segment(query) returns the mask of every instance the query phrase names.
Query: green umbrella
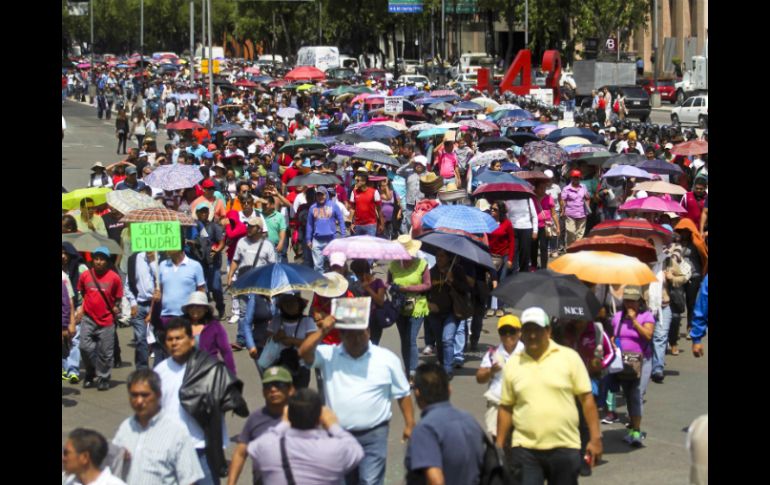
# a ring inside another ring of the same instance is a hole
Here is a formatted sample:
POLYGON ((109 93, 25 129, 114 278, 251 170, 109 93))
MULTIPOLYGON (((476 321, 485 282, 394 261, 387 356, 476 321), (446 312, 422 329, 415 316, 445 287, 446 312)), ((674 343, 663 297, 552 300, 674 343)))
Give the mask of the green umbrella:
POLYGON ((434 136, 443 135, 447 130, 447 128, 434 127, 436 128, 431 128, 427 130, 421 131, 417 137, 419 139, 429 138, 434 136))
POLYGON ((83 233, 76 233, 62 234, 62 242, 70 242, 78 252, 92 252, 99 247, 104 246, 108 248, 113 255, 119 254, 123 254, 123 251, 119 245, 113 240, 107 237, 94 232, 87 232, 83 233))
POLYGON ((304 139, 298 140, 291 141, 285 144, 279 151, 279 153, 287 153, 293 155, 300 148, 304 148, 305 150, 320 149, 326 149, 327 145, 318 140, 314 139, 304 139))
POLYGON ((97 206, 107 203, 106 194, 112 191, 112 188, 96 187, 94 188, 87 188, 77 189, 67 193, 62 194, 62 209, 67 210, 74 210, 79 208, 80 201, 86 198, 90 198, 94 201, 94 205, 97 206))

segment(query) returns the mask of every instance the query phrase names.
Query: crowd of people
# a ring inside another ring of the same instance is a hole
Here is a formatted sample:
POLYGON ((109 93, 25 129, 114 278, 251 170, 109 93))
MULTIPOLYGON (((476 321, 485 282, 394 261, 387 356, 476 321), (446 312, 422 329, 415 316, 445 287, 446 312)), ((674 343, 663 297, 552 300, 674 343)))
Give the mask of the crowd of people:
MULTIPOLYGON (((384 484, 392 401, 396 401, 405 423, 407 483, 475 484, 485 472, 486 447, 496 445, 505 451, 505 475, 514 483, 574 483, 602 458, 601 426, 619 421, 615 398, 622 392, 627 408, 628 446, 643 447, 643 405, 649 381, 662 385, 667 356, 677 356, 683 326, 695 357, 702 356, 707 323, 708 267, 708 150, 681 156, 674 147, 698 137, 695 133, 675 133, 650 145, 624 126, 576 126, 578 143, 531 150, 557 128, 545 113, 523 111, 509 95, 437 93, 371 83, 355 93, 327 86, 268 82, 251 87, 227 89, 220 83, 212 95, 177 77, 132 77, 124 70, 106 68, 87 81, 96 85, 92 102, 100 119, 116 110, 117 152, 128 157, 111 165, 95 162, 85 188, 133 191, 191 221, 183 226, 182 247, 166 252, 132 252, 128 215, 94 195, 84 196, 62 214, 62 380, 108 392, 112 369, 122 363, 116 325, 132 326, 135 369, 126 383, 133 415, 114 433, 112 454, 103 436, 93 430, 75 429, 62 452, 71 483, 173 483, 236 483, 249 456, 255 483, 384 484), (645 262, 658 279, 648 285, 586 283, 599 302, 599 312, 574 319, 547 313, 541 304, 513 307, 491 293, 506 282, 539 270, 589 237, 597 225, 620 220, 642 221, 658 228, 641 239, 655 254, 645 262), (450 403, 450 381, 480 344, 485 318, 493 318, 500 344, 485 353, 476 375, 487 409, 483 424, 450 403), (334 284, 312 296, 298 290, 270 296, 233 290, 262 267, 291 263, 313 271, 334 284), (340 240, 369 235, 400 247, 409 257, 397 260, 325 251, 340 240), (338 325, 331 311, 332 298, 371 297, 369 324, 357 327, 338 325), (242 394, 253 391, 253 383, 240 381, 233 355, 245 350, 259 372, 265 405, 250 414, 242 394), (194 167, 195 182, 170 191, 153 183, 153 175, 183 165, 194 167), (222 449, 229 442, 223 414, 229 410, 247 419, 229 463, 222 449), (394 115, 377 109, 383 96, 400 93, 415 107, 394 115), (436 225, 431 218, 448 207, 472 211, 471 215, 436 225), (400 355, 378 344, 391 325, 398 329, 400 355), (71 237, 91 233, 104 243, 83 251, 71 237), (462 240, 488 256, 491 265, 457 249, 462 240), (659 199, 666 208, 623 209, 624 204, 659 199), (425 237, 445 234, 453 243, 445 248, 425 237), (237 339, 228 341, 227 324, 237 324, 237 339), (483 230, 472 229, 478 221, 492 225, 483 230), (412 395, 422 414, 415 419, 412 395), (616 172, 633 164, 638 172, 616 172)), ((75 72, 64 95, 86 99, 75 72)), ((246 79, 245 67, 233 67, 229 82, 246 79)))

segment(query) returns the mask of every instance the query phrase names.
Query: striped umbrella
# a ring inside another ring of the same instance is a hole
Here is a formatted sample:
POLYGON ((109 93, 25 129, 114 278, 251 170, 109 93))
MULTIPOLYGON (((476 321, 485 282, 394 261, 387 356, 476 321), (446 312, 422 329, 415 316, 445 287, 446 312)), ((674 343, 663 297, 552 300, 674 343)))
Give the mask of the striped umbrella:
POLYGON ((622 234, 631 237, 645 238, 652 236, 660 236, 667 244, 671 241, 673 233, 662 226, 643 219, 635 219, 627 218, 624 219, 600 222, 593 227, 589 233, 588 236, 599 235, 605 235, 622 234))
POLYGON ((154 222, 173 222, 177 221, 184 226, 191 226, 195 225, 195 221, 190 215, 180 212, 165 208, 150 208, 148 209, 141 209, 128 212, 122 220, 127 223, 154 222))
POLYGON ((298 264, 276 263, 261 266, 248 271, 233 283, 231 291, 233 295, 239 295, 256 294, 271 297, 291 291, 312 291, 318 281, 324 279, 323 275, 304 265, 298 264))
POLYGON ((418 123, 416 124, 411 126, 408 131, 411 132, 428 130, 429 129, 435 128, 437 125, 430 123, 418 123))
POLYGON ((119 190, 107 193, 106 200, 111 207, 121 213, 126 214, 132 211, 141 209, 162 208, 164 207, 160 201, 156 200, 145 194, 131 190, 119 190))

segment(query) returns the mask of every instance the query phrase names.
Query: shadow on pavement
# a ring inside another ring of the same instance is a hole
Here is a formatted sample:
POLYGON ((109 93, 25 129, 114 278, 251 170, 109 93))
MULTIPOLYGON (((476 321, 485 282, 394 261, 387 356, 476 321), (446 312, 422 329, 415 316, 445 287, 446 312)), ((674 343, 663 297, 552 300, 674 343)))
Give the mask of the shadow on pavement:
POLYGON ((623 441, 623 438, 627 435, 628 431, 624 428, 620 429, 603 430, 602 442, 604 451, 603 452, 604 455, 619 454, 624 454, 632 452, 638 449, 632 447, 623 441))

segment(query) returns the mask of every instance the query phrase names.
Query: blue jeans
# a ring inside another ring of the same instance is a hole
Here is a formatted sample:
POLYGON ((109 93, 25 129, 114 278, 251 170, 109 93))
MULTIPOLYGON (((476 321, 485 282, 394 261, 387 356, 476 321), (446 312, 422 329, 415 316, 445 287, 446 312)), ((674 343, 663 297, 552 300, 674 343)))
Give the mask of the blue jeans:
POLYGON ((212 473, 208 464, 204 449, 196 449, 198 456, 200 466, 204 473, 204 478, 196 482, 197 485, 219 485, 220 481, 218 477, 215 477, 212 473))
POLYGON ((643 417, 643 407, 644 397, 651 375, 652 359, 644 358, 642 364, 640 379, 632 380, 618 380, 626 402, 628 417, 643 417))
POLYGON ((220 264, 214 264, 211 266, 204 267, 204 274, 206 282, 207 291, 212 292, 215 304, 220 320, 224 320, 225 305, 222 285, 221 268, 221 261, 220 264))
POLYGON ((397 327, 399 332, 401 344, 401 352, 404 363, 404 367, 410 374, 414 372, 418 364, 418 359, 417 338, 424 319, 423 317, 418 318, 412 317, 400 316, 397 321, 397 327))
MULTIPOLYGON (((256 322, 252 325, 254 319, 257 301, 256 301, 257 295, 243 295, 239 296, 239 309, 240 317, 236 342, 244 346, 248 349, 253 348, 260 348, 264 347, 267 336, 267 321, 261 322, 256 322)), ((275 305, 271 303, 271 311, 275 314, 275 305)))
POLYGON ((355 225, 354 235, 368 235, 374 237, 376 236, 377 224, 371 224, 367 225, 355 225))
POLYGON ((62 359, 62 369, 66 371, 70 374, 73 374, 79 377, 80 371, 80 350, 79 346, 80 342, 80 323, 76 327, 76 332, 71 341, 70 352, 67 359, 62 359))
POLYGON ((149 347, 147 341, 147 325, 145 322, 145 318, 148 314, 150 310, 150 304, 137 304, 137 315, 130 320, 133 327, 136 344, 135 349, 135 369, 148 369, 149 347))
POLYGON ((346 485, 382 485, 384 480, 386 465, 388 443, 389 423, 364 432, 351 432, 364 450, 364 457, 359 464, 357 468, 350 472, 345 478, 346 485))
MULTIPOLYGON (((499 271, 497 275, 498 287, 502 284, 512 271, 513 270, 509 270, 507 266, 508 257, 507 255, 503 257, 503 261, 499 271)), ((495 310, 499 309, 498 303, 498 299, 492 295, 491 300, 490 309, 495 310)))
POLYGON ((414 204, 405 204, 405 207, 403 211, 404 215, 402 221, 402 227, 401 229, 403 234, 408 234, 411 230, 412 225, 411 224, 411 220, 412 216, 415 206, 414 204))
POLYGON ((668 343, 668 338, 672 316, 670 306, 662 307, 660 321, 656 323, 652 341, 653 345, 652 374, 663 374, 665 363, 665 354, 668 343))
POLYGON ((312 242, 312 256, 313 260, 314 270, 323 273, 324 271, 324 266, 327 258, 321 254, 325 248, 333 239, 333 237, 313 237, 312 242))
MULTIPOLYGON (((456 317, 451 313, 444 315, 430 315, 429 318, 435 337, 441 335, 440 350, 437 354, 442 362, 444 368, 448 375, 451 375, 456 354, 456 335, 463 324, 463 322, 458 323, 456 317)), ((462 341, 464 346, 464 327, 462 341)), ((462 355, 462 348, 459 353, 462 355)))

